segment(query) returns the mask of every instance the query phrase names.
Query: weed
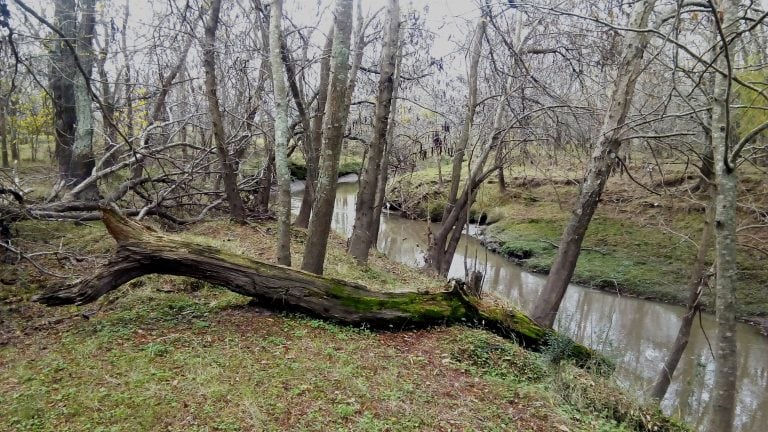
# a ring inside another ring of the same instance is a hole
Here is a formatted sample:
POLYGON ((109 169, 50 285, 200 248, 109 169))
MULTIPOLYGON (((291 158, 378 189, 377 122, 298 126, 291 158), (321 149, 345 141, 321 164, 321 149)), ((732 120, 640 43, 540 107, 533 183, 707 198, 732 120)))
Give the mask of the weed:
POLYGON ((544 366, 537 355, 527 352, 518 346, 498 339, 484 332, 476 332, 472 331, 462 338, 459 349, 454 353, 454 359, 468 366, 476 372, 502 378, 514 377, 515 379, 530 382, 537 382, 545 376, 544 366))

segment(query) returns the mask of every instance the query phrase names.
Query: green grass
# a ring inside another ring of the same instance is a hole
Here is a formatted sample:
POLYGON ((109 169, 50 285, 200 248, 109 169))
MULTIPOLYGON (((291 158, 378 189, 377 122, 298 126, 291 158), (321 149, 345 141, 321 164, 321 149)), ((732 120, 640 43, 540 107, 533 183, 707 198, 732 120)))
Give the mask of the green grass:
POLYGON ((579 373, 568 366, 553 367, 543 356, 527 352, 516 345, 479 330, 458 328, 402 333, 374 333, 359 329, 339 326, 301 316, 265 314, 238 295, 207 288, 195 292, 157 293, 152 280, 134 289, 88 321, 76 319, 64 330, 54 329, 37 334, 0 349, 0 430, 17 431, 144 430, 345 430, 353 431, 474 429, 491 430, 551 430, 558 425, 586 432, 598 424, 606 430, 646 430, 625 412, 647 413, 666 427, 658 430, 681 430, 653 411, 641 408, 622 395, 619 413, 606 409, 621 393, 601 378, 579 373), (611 395, 611 401, 585 399, 595 386, 611 395))
MULTIPOLYGON (((606 378, 578 372, 568 365, 551 363, 554 353, 534 354, 484 331, 461 327, 387 333, 337 325, 298 315, 274 314, 227 290, 194 280, 154 275, 136 279, 91 305, 48 308, 29 302, 29 297, 56 280, 38 275, 26 262, 15 266, 34 283, 2 287, 0 315, 0 431, 82 431, 164 430, 179 431, 314 430, 382 431, 453 430, 519 430, 548 431, 563 427, 573 431, 607 431, 646 430, 657 423, 661 430, 681 430, 654 411, 634 403, 606 378), (606 400, 588 398, 597 387, 606 400)), ((335 235, 330 241, 327 274, 387 290, 429 290, 440 286, 440 281, 374 254, 368 267, 359 267, 344 251, 344 241, 335 235)), ((60 249, 70 254, 100 257, 114 247, 101 224, 66 224, 29 221, 18 225, 18 240, 28 251, 60 249)), ((185 239, 274 262, 274 224, 239 226, 222 219, 196 225, 180 234, 185 239)), ((60 261, 43 254, 39 262, 51 270, 89 275, 97 261, 60 261)), ((297 263, 306 233, 294 231, 292 249, 297 263)))

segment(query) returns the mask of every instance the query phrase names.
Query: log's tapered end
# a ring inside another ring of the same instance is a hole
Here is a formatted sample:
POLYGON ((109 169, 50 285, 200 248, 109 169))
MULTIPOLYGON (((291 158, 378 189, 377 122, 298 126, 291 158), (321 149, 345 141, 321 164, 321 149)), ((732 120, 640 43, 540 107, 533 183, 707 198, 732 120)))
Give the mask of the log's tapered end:
POLYGON ((137 222, 129 219, 120 212, 119 209, 113 207, 101 206, 102 215, 102 219, 108 231, 118 244, 128 243, 127 242, 139 240, 145 237, 150 231, 137 222))

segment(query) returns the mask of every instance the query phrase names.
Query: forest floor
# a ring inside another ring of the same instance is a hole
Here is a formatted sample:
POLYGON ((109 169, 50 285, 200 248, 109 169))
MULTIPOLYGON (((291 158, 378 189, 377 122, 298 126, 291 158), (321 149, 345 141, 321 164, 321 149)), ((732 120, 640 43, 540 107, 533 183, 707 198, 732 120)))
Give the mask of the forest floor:
MULTIPOLYGON (((701 233, 707 195, 689 192, 696 183, 695 168, 673 161, 661 161, 662 170, 656 169, 650 174, 639 165, 630 171, 634 180, 625 174, 612 176, 585 239, 572 282, 604 290, 683 305, 687 297, 686 285, 701 233)), ((548 162, 505 169, 506 191, 501 191, 495 174, 480 190, 477 202, 471 212, 472 220, 487 224, 482 239, 489 248, 515 261, 528 271, 547 274, 555 257, 562 230, 573 208, 584 169, 583 165, 561 162, 557 165, 548 162)), ((741 168, 739 226, 746 227, 739 232, 737 306, 740 318, 762 327, 768 332, 768 186, 763 175, 751 166, 741 168)), ((438 221, 443 211, 451 167, 445 160, 438 171, 435 162, 428 168, 397 177, 387 196, 410 217, 438 221)), ((703 294, 704 309, 711 309, 714 296, 711 289, 703 294)))
MULTIPOLYGON (((47 308, 29 301, 31 296, 60 282, 57 278, 42 273, 25 260, 3 272, 6 285, 0 285, 0 431, 165 430, 191 431, 286 430, 474 430, 573 431, 684 430, 654 410, 643 407, 622 392, 610 380, 564 364, 552 364, 545 353, 533 353, 483 331, 467 327, 439 328, 415 331, 383 332, 340 326, 298 315, 272 313, 242 296, 189 279, 153 275, 136 280, 90 305, 47 308)), ((75 277, 91 272, 115 247, 100 223, 85 223, 28 221, 14 225, 16 246, 29 253, 52 251, 57 253, 34 255, 38 265, 47 271, 75 277)), ((359 267, 343 252, 344 239, 332 237, 326 274, 389 290, 440 287, 442 282, 375 254, 369 267, 359 267)), ((275 224, 234 225, 225 220, 212 220, 176 234, 182 237, 274 262, 275 224)), ((294 262, 298 263, 305 232, 295 230, 293 241, 294 262)))

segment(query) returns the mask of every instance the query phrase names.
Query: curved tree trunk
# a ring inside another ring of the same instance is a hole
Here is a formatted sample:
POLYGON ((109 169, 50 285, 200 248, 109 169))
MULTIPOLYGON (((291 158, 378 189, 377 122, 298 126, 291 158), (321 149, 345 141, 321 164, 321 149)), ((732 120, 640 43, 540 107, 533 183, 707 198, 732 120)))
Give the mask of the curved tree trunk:
POLYGON ((392 101, 390 108, 390 123, 387 129, 387 133, 384 152, 381 162, 377 184, 373 218, 371 231, 372 241, 372 247, 375 248, 378 242, 380 228, 381 216, 386 198, 386 189, 388 181, 389 169, 389 160, 390 150, 394 145, 394 131, 397 126, 397 104, 399 89, 402 54, 402 48, 403 44, 399 43, 396 56, 397 60, 394 77, 392 101))
POLYGON ((238 190, 237 177, 233 162, 228 152, 222 114, 217 93, 217 82, 215 68, 215 44, 221 6, 221 0, 212 0, 210 13, 205 25, 205 36, 203 46, 203 66, 205 74, 205 91, 213 126, 213 134, 215 145, 220 161, 222 169, 222 176, 225 192, 230 208, 230 215, 235 221, 244 222, 245 218, 245 211, 243 202, 238 190))
POLYGON ((306 155, 307 159, 307 176, 305 182, 305 187, 299 212, 294 222, 295 226, 302 228, 307 228, 309 223, 312 207, 315 197, 315 192, 318 176, 319 155, 322 147, 323 131, 323 121, 325 114, 325 105, 327 100, 330 69, 330 57, 333 40, 333 27, 329 30, 323 50, 323 54, 320 63, 320 72, 318 90, 315 113, 311 121, 311 151, 306 155), (314 171, 310 169, 314 164, 314 171))
MULTIPOLYGON (((290 186, 290 172, 288 164, 288 105, 285 80, 286 76, 285 68, 290 63, 281 61, 282 17, 282 0, 276 0, 272 2, 271 9, 269 37, 270 45, 270 62, 272 70, 273 86, 275 101, 275 155, 278 189, 278 238, 276 254, 281 265, 291 266, 290 241, 290 221, 291 209, 290 186)), ((308 123, 299 98, 297 96, 297 105, 305 124, 305 134, 308 123)))
MULTIPOLYGON (((95 166, 93 147, 94 121, 91 106, 92 105, 90 84, 93 62, 93 41, 95 30, 95 0, 81 1, 82 12, 78 30, 77 51, 84 73, 78 73, 74 82, 75 109, 77 118, 75 136, 70 164, 70 173, 75 181, 68 187, 73 187, 82 183, 90 177, 95 166)), ((95 182, 82 189, 76 194, 75 198, 94 201, 99 199, 99 192, 95 182)))
POLYGON ((506 133, 503 123, 505 108, 505 103, 513 84, 514 78, 511 74, 506 81, 507 92, 497 105, 495 110, 492 130, 479 154, 475 158, 462 193, 459 198, 449 205, 451 207, 436 233, 430 238, 425 263, 427 268, 442 276, 447 276, 462 231, 468 218, 469 211, 473 204, 478 189, 489 175, 496 170, 495 167, 486 168, 486 162, 493 149, 497 148, 506 133))
POLYGON ((349 254, 353 256, 359 264, 367 263, 369 251, 374 244, 375 236, 372 230, 375 211, 376 199, 382 159, 384 156, 390 112, 394 88, 394 78, 400 21, 398 0, 390 0, 388 4, 388 24, 383 43, 380 64, 380 73, 374 119, 373 136, 360 180, 360 186, 357 197, 354 226, 349 242, 349 254))
POLYGON ((731 63, 735 57, 732 51, 736 49, 733 35, 739 31, 739 1, 729 0, 721 4, 721 22, 724 40, 719 40, 717 50, 719 54, 715 63, 720 69, 728 72, 728 76, 716 75, 713 95, 712 114, 712 143, 715 173, 715 221, 714 225, 716 277, 715 284, 715 313, 717 324, 717 335, 714 342, 715 371, 712 391, 711 420, 705 429, 709 432, 728 432, 733 430, 736 413, 737 377, 738 372, 736 335, 735 290, 738 269, 736 253, 737 195, 737 176, 736 167, 732 161, 732 151, 737 157, 739 139, 729 110, 731 63))
MULTIPOLYGON (((326 104, 326 118, 319 175, 308 231, 308 237, 302 263, 302 269, 318 274, 322 274, 330 231, 337 185, 338 167, 343 137, 349 111, 348 79, 350 71, 349 60, 352 25, 352 0, 337 0, 335 12, 334 33, 331 60, 331 71, 328 98, 326 104)), ((355 78, 350 78, 351 83, 355 78)))
POLYGON ((659 402, 664 398, 680 360, 688 344, 695 316, 700 311, 700 299, 704 289, 708 287, 708 283, 710 276, 706 270, 707 258, 713 244, 713 220, 714 210, 711 203, 707 208, 707 213, 704 227, 699 242, 697 255, 692 270, 690 279, 688 283, 689 294, 685 313, 682 317, 678 333, 673 345, 650 393, 651 398, 659 402))
POLYGON ((468 102, 461 133, 459 138, 455 145, 452 163, 452 169, 451 182, 442 220, 446 220, 456 203, 461 179, 461 172, 464 158, 470 137, 471 129, 477 106, 478 71, 487 24, 487 19, 484 14, 478 20, 473 37, 471 52, 471 58, 469 66, 468 83, 468 102))
MULTIPOLYGON (((581 186, 577 203, 570 219, 564 230, 557 253, 544 287, 536 302, 532 316, 537 322, 548 327, 552 326, 575 269, 584 237, 594 214, 622 142, 621 137, 634 93, 637 80, 642 70, 642 58, 649 40, 647 33, 629 32, 625 37, 623 52, 609 106, 605 114, 601 131, 590 160, 588 171, 581 186)), ((629 26, 633 28, 646 28, 656 0, 645 0, 636 3, 629 26)))
MULTIPOLYGON (((216 284, 237 293, 257 299, 265 306, 273 309, 296 311, 339 323, 385 329, 396 329, 458 323, 477 323, 494 332, 532 349, 544 348, 554 332, 537 325, 520 311, 486 307, 457 280, 448 291, 431 293, 415 292, 401 292, 397 293, 373 291, 362 285, 263 262, 208 246, 182 240, 153 231, 111 209, 103 209, 103 220, 107 229, 119 246, 110 261, 92 275, 49 293, 36 296, 33 300, 50 306, 90 303, 133 279, 149 274, 165 274, 190 277, 216 284)), ((581 345, 573 343, 570 357, 579 365, 606 365, 601 356, 581 345)))

